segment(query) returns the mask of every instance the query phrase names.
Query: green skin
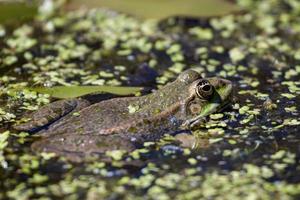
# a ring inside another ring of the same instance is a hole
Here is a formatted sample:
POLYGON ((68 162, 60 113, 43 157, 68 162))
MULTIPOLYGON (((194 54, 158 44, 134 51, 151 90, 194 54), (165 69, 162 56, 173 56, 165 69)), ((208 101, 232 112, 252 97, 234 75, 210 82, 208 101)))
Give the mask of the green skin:
POLYGON ((130 151, 135 149, 137 145, 141 144, 145 141, 154 141, 160 138, 167 133, 171 134, 183 130, 190 130, 204 121, 205 117, 224 108, 230 101, 232 89, 232 84, 230 81, 216 77, 204 79, 200 77, 200 74, 192 70, 187 70, 179 75, 175 81, 150 94, 139 97, 130 97, 116 98, 99 102, 91 105, 88 101, 81 99, 73 99, 57 101, 43 107, 30 115, 31 121, 14 126, 15 130, 38 132, 42 137, 40 140, 33 143, 32 147, 34 151, 39 151, 54 152, 60 155, 64 155, 72 158, 104 153, 108 150, 123 150, 130 151), (209 86, 201 88, 200 83, 201 85, 205 79, 209 86))

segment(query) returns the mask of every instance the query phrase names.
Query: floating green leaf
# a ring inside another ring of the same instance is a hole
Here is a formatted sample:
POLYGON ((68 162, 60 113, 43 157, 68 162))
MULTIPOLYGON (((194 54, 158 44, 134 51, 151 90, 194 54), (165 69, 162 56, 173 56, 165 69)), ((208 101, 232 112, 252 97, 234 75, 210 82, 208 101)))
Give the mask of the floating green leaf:
POLYGON ((12 21, 17 21, 29 19, 33 18, 37 13, 38 10, 36 5, 32 3, 28 3, 15 1, 4 1, 0 2, 0 23, 4 23, 12 21))
POLYGON ((75 8, 83 5, 90 8, 99 7, 105 7, 122 12, 144 18, 153 19, 162 19, 173 16, 201 17, 206 17, 222 15, 230 13, 236 11, 240 10, 239 7, 227 1, 223 0, 92 0, 85 2, 78 0, 72 0, 68 7, 75 8))
POLYGON ((42 93, 48 94, 53 97, 58 98, 64 99, 65 98, 74 98, 88 94, 95 93, 95 94, 102 93, 107 93, 119 95, 125 95, 134 94, 138 92, 143 88, 139 87, 128 87, 108 86, 57 86, 52 88, 42 87, 30 88, 30 90, 33 90, 37 92, 42 93))

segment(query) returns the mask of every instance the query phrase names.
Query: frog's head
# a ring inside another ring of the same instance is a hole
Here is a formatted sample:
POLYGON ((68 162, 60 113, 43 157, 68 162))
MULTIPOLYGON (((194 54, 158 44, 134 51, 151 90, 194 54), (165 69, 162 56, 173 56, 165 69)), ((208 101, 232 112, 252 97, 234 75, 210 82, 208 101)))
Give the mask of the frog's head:
POLYGON ((215 112, 219 112, 223 109, 228 106, 231 101, 232 92, 233 86, 231 81, 217 77, 207 78, 202 78, 199 73, 193 70, 188 70, 179 75, 178 79, 188 85, 189 89, 189 99, 186 103, 186 110, 189 116, 193 116, 204 117, 215 112))

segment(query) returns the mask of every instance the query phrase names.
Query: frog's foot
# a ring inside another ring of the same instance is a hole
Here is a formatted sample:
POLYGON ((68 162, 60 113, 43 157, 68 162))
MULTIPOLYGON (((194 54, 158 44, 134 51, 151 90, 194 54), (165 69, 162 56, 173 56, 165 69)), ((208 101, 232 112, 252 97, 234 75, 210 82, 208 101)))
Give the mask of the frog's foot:
POLYGON ((175 139, 179 142, 181 147, 185 148, 196 149, 200 149, 207 148, 209 145, 209 140, 207 138, 203 138, 197 137, 195 135, 185 132, 178 134, 175 137, 175 139))
POLYGON ((25 117, 30 119, 30 121, 23 123, 14 125, 13 128, 16 130, 20 131, 37 132, 47 126, 53 123, 62 117, 72 112, 75 112, 80 110, 90 105, 90 104, 87 100, 81 99, 68 99, 64 100, 59 100, 44 106, 38 110, 32 113, 25 117))
POLYGON ((198 117, 195 117, 191 119, 185 121, 181 126, 181 128, 190 130, 195 128, 202 124, 203 124, 207 121, 207 117, 200 116, 196 116, 198 117))

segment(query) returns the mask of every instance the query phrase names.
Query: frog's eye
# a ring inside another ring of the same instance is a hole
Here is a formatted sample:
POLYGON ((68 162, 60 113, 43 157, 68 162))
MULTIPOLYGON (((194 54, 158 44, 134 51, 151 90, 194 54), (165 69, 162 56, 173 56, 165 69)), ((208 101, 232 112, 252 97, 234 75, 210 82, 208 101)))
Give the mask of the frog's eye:
POLYGON ((211 84, 206 80, 201 80, 197 85, 196 89, 196 93, 200 98, 209 99, 213 93, 213 88, 211 84))

